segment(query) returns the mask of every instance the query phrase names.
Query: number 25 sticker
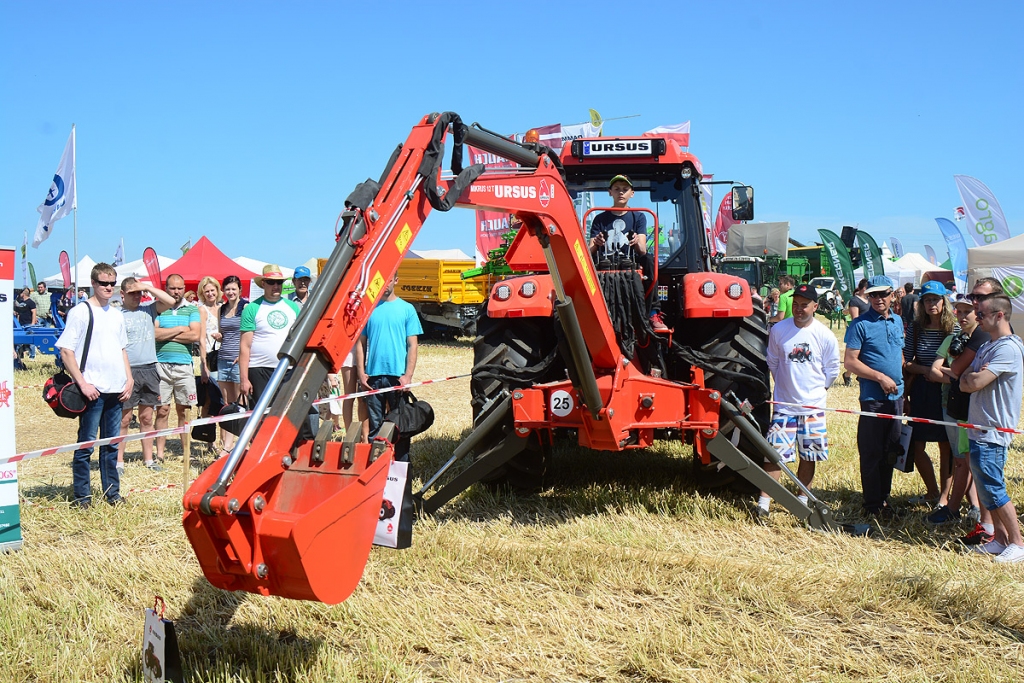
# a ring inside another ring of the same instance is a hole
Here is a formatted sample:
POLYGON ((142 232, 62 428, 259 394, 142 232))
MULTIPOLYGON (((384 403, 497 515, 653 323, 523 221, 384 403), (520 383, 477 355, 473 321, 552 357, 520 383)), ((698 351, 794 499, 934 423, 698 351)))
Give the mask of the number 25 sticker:
POLYGON ((574 410, 574 400, 572 394, 564 390, 557 390, 551 394, 550 400, 551 402, 551 412, 558 417, 566 417, 574 410))

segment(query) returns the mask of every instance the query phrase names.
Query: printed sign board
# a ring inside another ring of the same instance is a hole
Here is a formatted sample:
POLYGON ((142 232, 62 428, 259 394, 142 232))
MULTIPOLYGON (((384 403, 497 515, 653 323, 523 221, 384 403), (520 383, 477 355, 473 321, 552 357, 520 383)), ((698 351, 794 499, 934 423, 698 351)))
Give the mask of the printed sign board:
MULTIPOLYGON (((18 550, 22 545, 17 474, 17 464, 0 464, 0 551, 18 550)), ((0 461, 15 456, 14 365, 12 356, 0 355, 0 434, 5 435, 0 440, 0 461)), ((13 304, 15 261, 15 248, 0 246, 0 319, 10 321, 13 316, 13 304)), ((0 326, 0 349, 13 349, 13 324, 9 323, 0 326)))

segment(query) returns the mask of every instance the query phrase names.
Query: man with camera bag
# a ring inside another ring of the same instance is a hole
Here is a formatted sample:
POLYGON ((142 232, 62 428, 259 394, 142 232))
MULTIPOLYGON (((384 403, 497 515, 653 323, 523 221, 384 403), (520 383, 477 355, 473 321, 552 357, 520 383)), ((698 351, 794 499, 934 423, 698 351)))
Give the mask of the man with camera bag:
MULTIPOLYGON (((85 410, 79 417, 78 442, 96 439, 97 428, 101 438, 117 437, 119 433, 122 413, 121 403, 132 395, 133 380, 127 353, 127 335, 121 310, 110 305, 117 279, 115 268, 105 263, 98 263, 91 271, 92 286, 95 294, 69 311, 65 328, 56 344, 66 371, 72 378, 88 403, 85 410)), ((75 451, 72 464, 74 503, 85 509, 91 505, 90 463, 93 447, 85 447, 75 451)), ((117 446, 109 444, 100 447, 99 457, 101 484, 108 503, 114 505, 121 503, 119 475, 117 469, 117 446)))

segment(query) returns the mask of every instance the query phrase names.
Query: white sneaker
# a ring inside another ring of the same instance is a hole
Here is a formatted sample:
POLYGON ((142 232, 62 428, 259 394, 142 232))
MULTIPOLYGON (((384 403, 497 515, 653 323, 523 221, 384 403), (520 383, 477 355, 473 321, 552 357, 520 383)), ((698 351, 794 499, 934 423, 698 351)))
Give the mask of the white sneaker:
POLYGON ((1007 548, 1007 546, 996 540, 989 541, 991 542, 970 547, 972 552, 991 555, 1001 555, 1007 548))
POLYGON ((1024 546, 1009 543, 1001 553, 993 558, 995 562, 1004 563, 1014 563, 1024 561, 1024 546))

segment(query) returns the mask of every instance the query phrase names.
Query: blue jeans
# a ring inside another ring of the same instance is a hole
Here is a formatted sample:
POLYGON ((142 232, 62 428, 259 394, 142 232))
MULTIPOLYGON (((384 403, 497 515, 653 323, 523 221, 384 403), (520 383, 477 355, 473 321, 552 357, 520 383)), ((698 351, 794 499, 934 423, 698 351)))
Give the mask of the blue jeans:
POLYGON ((972 440, 969 441, 970 447, 970 466, 974 479, 979 500, 989 511, 993 511, 1005 505, 1011 501, 1006 491, 1004 471, 1007 457, 1008 447, 992 443, 972 440))
MULTIPOLYGON (((78 442, 95 440, 98 428, 101 439, 119 436, 122 413, 122 406, 119 393, 102 393, 99 398, 89 403, 86 409, 79 418, 78 442)), ((91 501, 90 462, 94 447, 87 447, 75 450, 72 466, 74 494, 76 501, 91 501)), ((108 501, 119 498, 119 475, 116 468, 118 449, 116 445, 109 444, 100 447, 99 457, 101 484, 108 501)))
MULTIPOLYGON (((400 393, 396 391, 382 394, 367 396, 365 399, 369 422, 369 438, 375 437, 383 422, 385 415, 397 405, 397 399, 400 393)), ((368 383, 372 389, 379 389, 397 386, 400 384, 400 378, 396 376, 389 376, 381 375, 368 377, 368 383)))

